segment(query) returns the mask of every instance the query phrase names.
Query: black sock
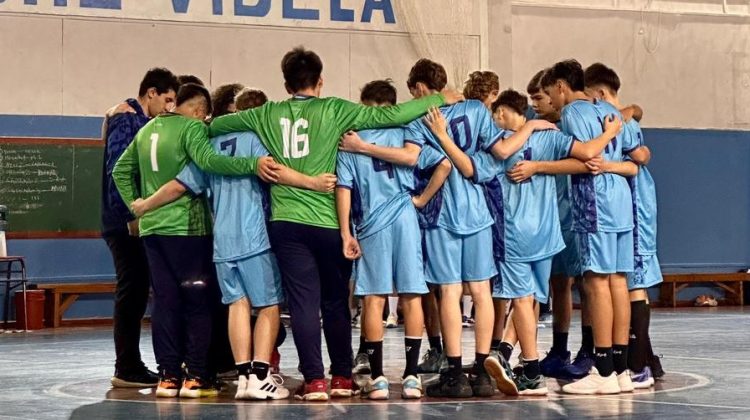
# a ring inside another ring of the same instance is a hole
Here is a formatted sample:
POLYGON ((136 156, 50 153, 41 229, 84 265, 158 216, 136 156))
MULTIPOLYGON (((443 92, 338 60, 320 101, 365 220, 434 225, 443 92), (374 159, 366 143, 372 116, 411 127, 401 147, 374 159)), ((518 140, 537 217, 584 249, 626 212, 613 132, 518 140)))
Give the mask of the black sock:
POLYGON ((615 372, 619 375, 627 369, 628 351, 628 345, 620 345, 614 344, 612 350, 613 360, 613 364, 615 372))
POLYGON ((463 374, 462 367, 462 356, 452 357, 448 356, 447 359, 448 365, 448 369, 447 374, 453 377, 457 377, 463 374))
POLYGON ((502 341, 501 339, 492 339, 491 344, 491 350, 494 350, 499 351, 499 348, 502 341))
POLYGON ((525 376, 530 379, 533 379, 537 377, 541 374, 540 368, 540 364, 538 359, 533 360, 523 360, 523 371, 525 376))
POLYGON ((611 375, 614 371, 613 355, 613 351, 612 347, 608 347, 604 348, 596 347, 594 352, 595 362, 595 366, 597 370, 602 377, 606 377, 611 375))
POLYGON ((422 339, 420 338, 415 338, 405 337, 405 344, 406 366, 402 379, 410 375, 417 376, 417 368, 419 360, 419 355, 422 339))
POLYGON ((252 364, 252 373, 257 376, 261 380, 265 380, 269 372, 270 365, 264 362, 254 361, 252 364))
POLYGON ((365 353, 365 342, 364 334, 360 334, 359 343, 359 347, 356 354, 361 354, 365 353))
POLYGON ((499 346, 499 351, 505 359, 508 362, 512 354, 514 347, 510 344, 506 342, 501 342, 499 346))
POLYGON ((244 362, 246 363, 237 364, 236 367, 238 374, 242 376, 246 376, 246 377, 250 375, 252 371, 252 363, 250 362, 244 362))
POLYGON ((485 372, 484 362, 487 358, 489 354, 475 353, 475 361, 472 369, 474 374, 484 373, 485 372))
POLYGON ((568 350, 568 332, 559 332, 553 331, 553 344, 551 349, 551 353, 562 354, 566 354, 568 350))
POLYGON ((443 348, 441 338, 438 334, 438 336, 429 336, 428 339, 430 346, 430 348, 435 350, 438 354, 443 352, 443 348))
POLYGON ((371 373, 371 378, 375 379, 383 375, 383 341, 379 341, 377 342, 367 342, 367 350, 370 363, 371 373))
POLYGON ((631 303, 631 313, 630 336, 628 352, 628 368, 633 372, 637 373, 642 372, 648 362, 650 354, 650 344, 648 334, 650 319, 650 309, 646 301, 636 301, 631 303))
POLYGON ((585 352, 590 353, 588 354, 593 354, 594 350, 594 344, 593 331, 592 326, 582 326, 582 344, 581 349, 585 352))

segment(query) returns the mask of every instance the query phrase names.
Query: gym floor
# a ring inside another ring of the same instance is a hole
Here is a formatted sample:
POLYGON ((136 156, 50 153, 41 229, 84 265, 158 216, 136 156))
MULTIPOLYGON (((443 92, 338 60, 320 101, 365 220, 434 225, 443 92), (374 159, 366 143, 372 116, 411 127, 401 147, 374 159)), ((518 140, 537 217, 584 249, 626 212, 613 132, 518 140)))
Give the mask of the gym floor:
MULTIPOLYGON (((0 419, 108 419, 237 418, 244 419, 291 418, 328 419, 336 417, 370 418, 407 417, 411 419, 457 417, 550 419, 554 418, 625 417, 673 419, 697 418, 726 419, 750 418, 750 400, 747 396, 750 382, 750 360, 746 356, 750 340, 750 311, 739 308, 701 308, 670 310, 657 309, 653 311, 651 333, 655 352, 663 355, 662 363, 667 374, 654 390, 615 396, 568 396, 559 394, 559 384, 549 379, 550 396, 543 398, 509 398, 497 393, 494 398, 453 401, 430 399, 406 402, 400 399, 397 387, 392 383, 392 399, 384 402, 372 402, 355 397, 323 403, 300 403, 292 400, 269 402, 234 402, 232 386, 218 398, 197 401, 155 400, 151 390, 112 390, 109 385, 114 354, 110 328, 100 327, 49 330, 0 334, 0 419)), ((384 346, 386 374, 391 378, 398 378, 403 365, 403 333, 401 328, 387 331, 384 346)), ((285 385, 293 387, 299 383, 296 354, 290 334, 282 349, 281 371, 288 376, 285 385)), ((141 348, 148 366, 155 367, 150 346, 150 332, 145 328, 141 348)), ((473 334, 464 329, 465 364, 473 354, 473 334)), ((551 328, 540 328, 540 351, 550 347, 551 328)), ((571 330, 571 348, 577 349, 580 329, 575 323, 571 330)), ((356 342, 359 330, 354 330, 356 342)))

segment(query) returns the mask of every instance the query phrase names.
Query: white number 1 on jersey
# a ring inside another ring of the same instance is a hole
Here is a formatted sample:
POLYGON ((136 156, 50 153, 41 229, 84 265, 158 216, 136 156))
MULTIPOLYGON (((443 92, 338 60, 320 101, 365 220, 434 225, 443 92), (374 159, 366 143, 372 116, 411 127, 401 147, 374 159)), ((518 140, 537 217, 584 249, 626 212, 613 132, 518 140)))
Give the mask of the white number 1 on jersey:
POLYGON ((157 172, 159 171, 157 159, 157 145, 159 138, 159 133, 152 133, 150 137, 151 142, 150 153, 150 157, 152 169, 153 172, 157 172))
POLYGON ((307 156, 309 153, 309 138, 307 134, 299 133, 299 129, 308 129, 308 121, 304 119, 298 119, 292 124, 290 120, 285 118, 281 118, 280 122, 282 130, 283 144, 283 156, 286 158, 301 158, 307 156))

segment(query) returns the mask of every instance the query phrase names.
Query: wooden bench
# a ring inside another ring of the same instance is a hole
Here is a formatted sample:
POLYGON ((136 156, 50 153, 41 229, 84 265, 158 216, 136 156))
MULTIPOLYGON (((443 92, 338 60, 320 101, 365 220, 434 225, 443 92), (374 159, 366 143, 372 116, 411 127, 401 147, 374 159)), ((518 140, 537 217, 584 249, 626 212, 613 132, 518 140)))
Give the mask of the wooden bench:
POLYGON ((677 296, 678 292, 691 285, 698 283, 710 283, 726 291, 726 297, 723 301, 724 304, 731 305, 744 305, 743 284, 744 281, 750 281, 750 273, 736 273, 700 273, 678 274, 664 274, 660 292, 660 302, 662 306, 674 307, 681 306, 692 306, 692 302, 686 301, 678 301, 677 296))
POLYGON ((60 327, 63 315, 68 308, 83 294, 111 294, 115 292, 115 282, 100 282, 98 283, 77 283, 39 284, 37 288, 45 291, 45 325, 48 327, 60 327))

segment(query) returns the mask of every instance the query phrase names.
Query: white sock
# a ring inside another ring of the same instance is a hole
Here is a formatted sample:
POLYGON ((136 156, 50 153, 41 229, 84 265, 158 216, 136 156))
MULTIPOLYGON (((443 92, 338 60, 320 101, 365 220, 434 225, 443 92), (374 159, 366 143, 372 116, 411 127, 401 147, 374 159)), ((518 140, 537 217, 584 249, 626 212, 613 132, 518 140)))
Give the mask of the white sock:
POLYGON ((398 300, 399 300, 398 296, 389 296, 388 299, 389 311, 389 315, 397 316, 398 300))
POLYGON ((470 296, 464 296, 462 297, 463 307, 463 316, 467 318, 471 318, 472 302, 473 304, 472 297, 470 296))

